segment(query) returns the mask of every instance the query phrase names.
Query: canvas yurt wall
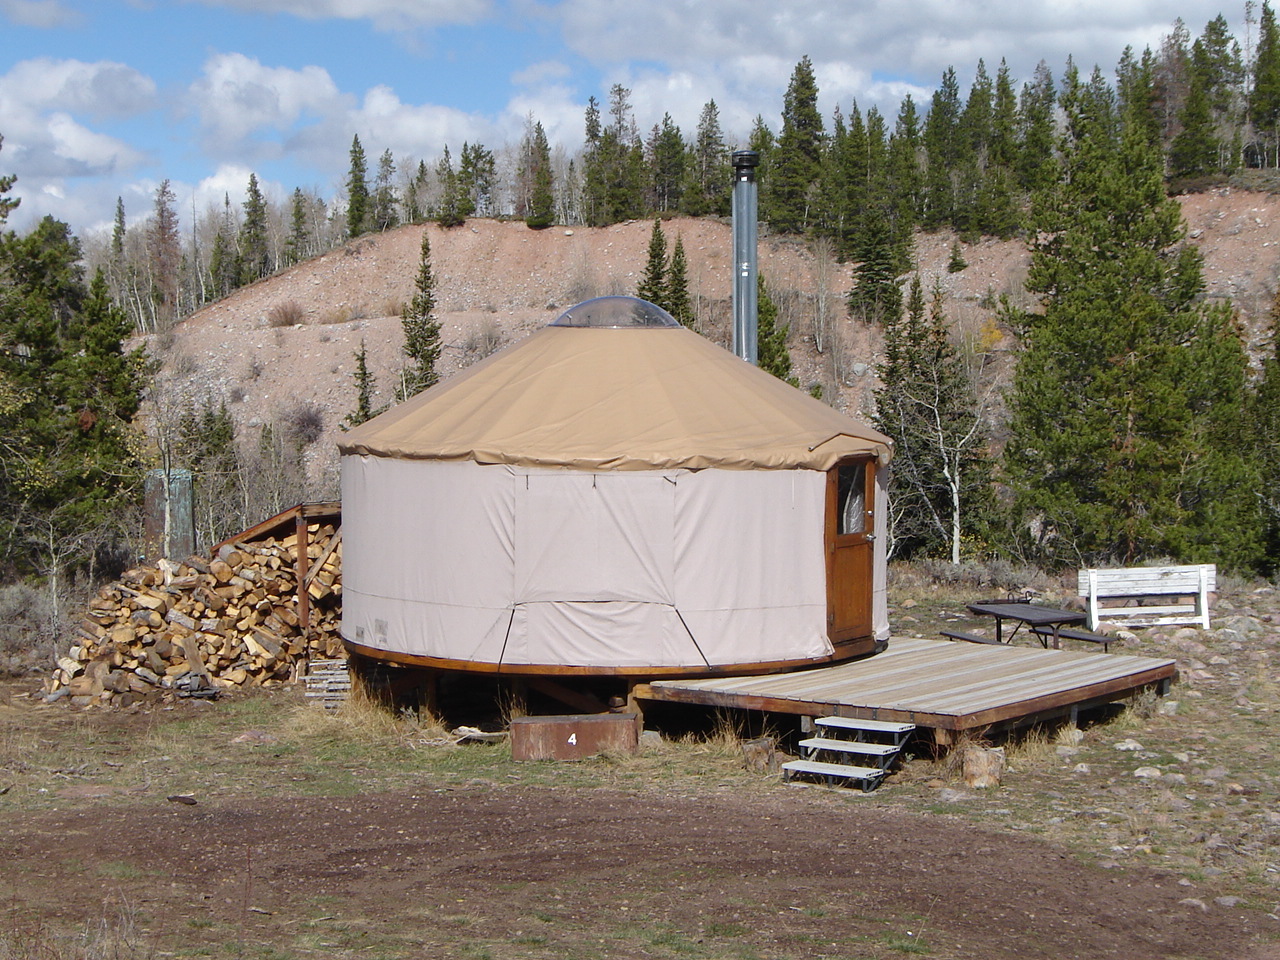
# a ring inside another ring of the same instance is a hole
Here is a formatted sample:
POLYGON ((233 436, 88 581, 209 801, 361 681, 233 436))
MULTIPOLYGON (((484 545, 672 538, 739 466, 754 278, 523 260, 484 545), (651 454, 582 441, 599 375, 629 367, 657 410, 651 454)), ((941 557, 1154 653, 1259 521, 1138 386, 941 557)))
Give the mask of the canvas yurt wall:
POLYGON ((348 433, 341 444, 344 527, 343 637, 356 652, 395 661, 467 670, 537 673, 656 675, 778 669, 871 650, 889 634, 884 594, 884 509, 869 513, 867 594, 871 615, 862 645, 834 644, 830 635, 830 470, 840 463, 867 462, 875 473, 873 498, 881 499, 890 441, 678 325, 657 307, 629 298, 605 298, 580 305, 552 325, 348 433))

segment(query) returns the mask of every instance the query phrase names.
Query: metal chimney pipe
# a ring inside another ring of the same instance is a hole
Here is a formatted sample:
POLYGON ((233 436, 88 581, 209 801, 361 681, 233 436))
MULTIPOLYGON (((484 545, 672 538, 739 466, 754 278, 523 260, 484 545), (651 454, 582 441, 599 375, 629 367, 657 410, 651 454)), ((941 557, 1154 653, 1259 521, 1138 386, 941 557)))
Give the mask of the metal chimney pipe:
POLYGON ((754 365, 758 364, 757 323, 758 315, 757 290, 757 188, 755 170, 761 159, 756 151, 745 150, 733 152, 734 182, 732 204, 734 281, 732 294, 733 316, 733 353, 754 365))

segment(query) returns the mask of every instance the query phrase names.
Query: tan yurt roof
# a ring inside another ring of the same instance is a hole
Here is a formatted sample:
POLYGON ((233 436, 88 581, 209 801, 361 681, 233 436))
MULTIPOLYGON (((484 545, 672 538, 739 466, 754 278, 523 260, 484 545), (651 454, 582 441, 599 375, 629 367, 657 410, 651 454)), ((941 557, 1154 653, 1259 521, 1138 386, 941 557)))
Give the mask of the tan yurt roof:
POLYGON ((871 453, 887 461, 892 447, 890 439, 755 367, 691 331, 678 326, 605 327, 564 325, 564 318, 350 431, 338 442, 342 453, 406 459, 455 460, 588 470, 806 468, 824 470, 849 454, 871 453))

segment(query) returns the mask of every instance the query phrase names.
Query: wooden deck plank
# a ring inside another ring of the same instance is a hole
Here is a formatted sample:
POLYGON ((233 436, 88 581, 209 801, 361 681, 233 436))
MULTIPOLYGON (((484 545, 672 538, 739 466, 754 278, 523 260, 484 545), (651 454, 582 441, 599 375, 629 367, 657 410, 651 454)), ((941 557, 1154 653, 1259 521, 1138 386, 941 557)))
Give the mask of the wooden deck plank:
POLYGON ((1016 719, 1063 707, 1111 698, 1175 675, 1173 660, 1067 650, 969 645, 921 638, 897 638, 883 652, 872 657, 829 667, 763 676, 689 680, 655 681, 638 689, 641 698, 811 715, 825 713, 904 721, 951 730, 963 729, 1016 719))

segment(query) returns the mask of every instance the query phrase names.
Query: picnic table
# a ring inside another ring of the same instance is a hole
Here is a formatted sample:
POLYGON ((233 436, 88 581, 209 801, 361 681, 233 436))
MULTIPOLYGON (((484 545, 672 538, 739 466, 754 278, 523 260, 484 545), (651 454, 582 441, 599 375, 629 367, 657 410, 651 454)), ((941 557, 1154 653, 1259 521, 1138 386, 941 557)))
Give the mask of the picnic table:
POLYGON ((1051 639, 1054 650, 1060 648, 1060 628, 1082 624, 1088 619, 1085 612, 1056 608, 1024 601, 1006 601, 987 601, 967 605, 969 611, 977 615, 994 617, 996 621, 996 641, 1000 643, 1011 642, 1019 629, 1025 624, 1031 626, 1043 646, 1047 648, 1051 639), (1003 634, 1003 624, 1005 620, 1015 621, 1007 642, 1003 634))

